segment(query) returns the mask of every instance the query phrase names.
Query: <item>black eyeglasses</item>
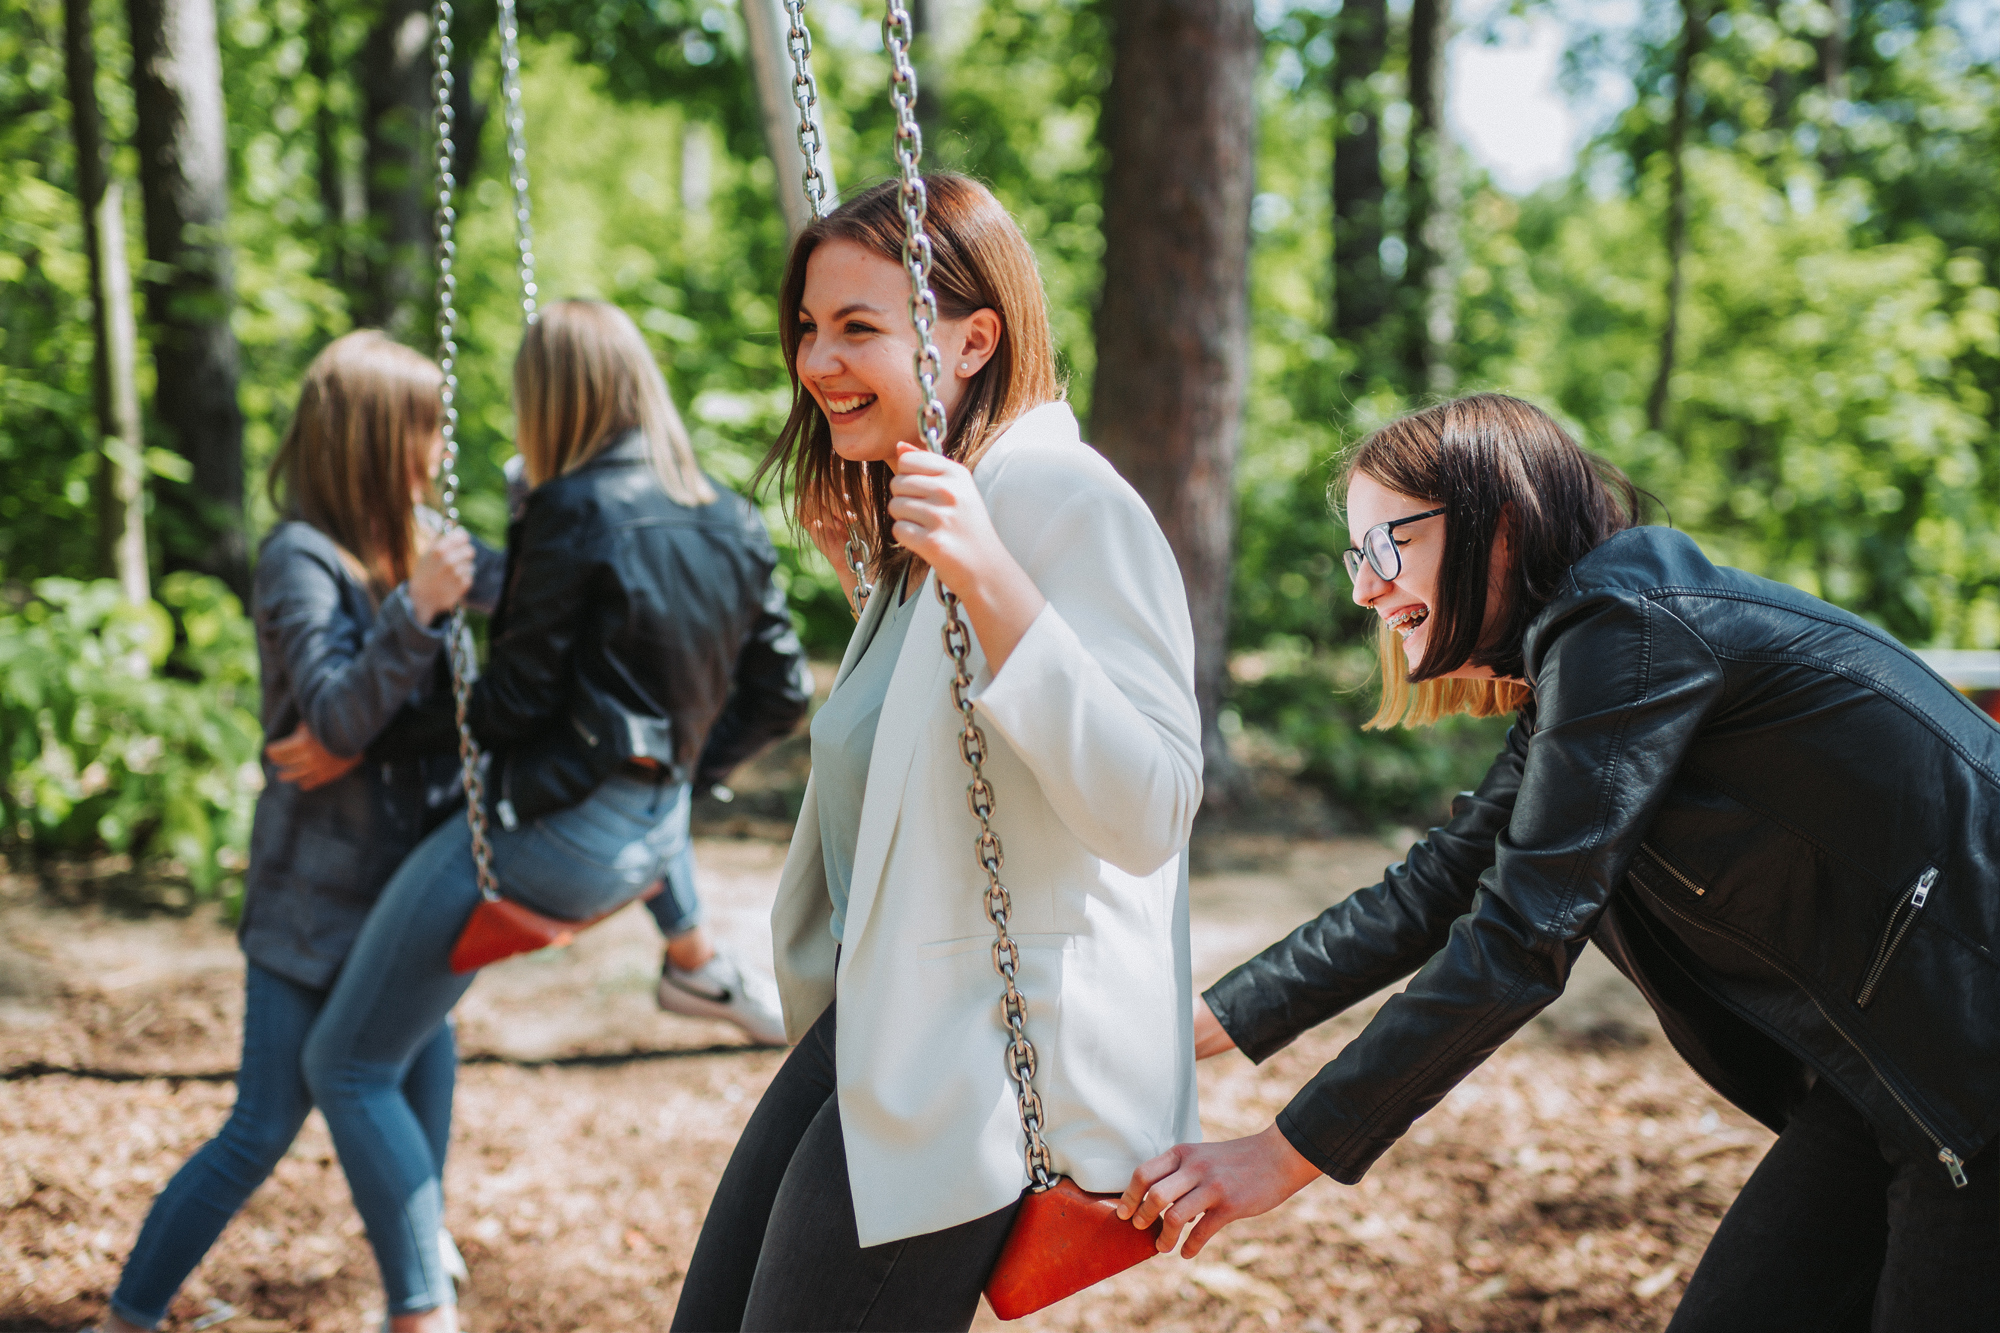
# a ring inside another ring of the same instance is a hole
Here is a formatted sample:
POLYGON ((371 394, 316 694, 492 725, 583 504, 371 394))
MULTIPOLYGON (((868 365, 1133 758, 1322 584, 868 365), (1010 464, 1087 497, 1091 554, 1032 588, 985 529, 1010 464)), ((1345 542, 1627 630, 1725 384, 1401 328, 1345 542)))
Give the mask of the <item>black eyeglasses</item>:
POLYGON ((1393 529, 1446 513, 1446 508, 1440 507, 1429 511, 1377 524, 1364 533, 1359 547, 1351 547, 1342 552, 1342 561, 1351 579, 1357 579, 1363 560, 1383 581, 1394 581, 1401 573, 1402 563, 1399 547, 1393 536, 1393 529))

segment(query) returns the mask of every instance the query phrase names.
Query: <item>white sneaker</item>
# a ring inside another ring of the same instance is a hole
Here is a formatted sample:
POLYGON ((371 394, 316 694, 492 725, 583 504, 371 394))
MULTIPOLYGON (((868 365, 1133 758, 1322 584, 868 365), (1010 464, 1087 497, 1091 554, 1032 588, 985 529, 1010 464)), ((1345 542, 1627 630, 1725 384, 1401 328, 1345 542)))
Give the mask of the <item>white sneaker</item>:
POLYGON ((734 959, 719 951, 699 969, 684 970, 666 960, 656 992, 657 1006, 666 1011, 692 1017, 719 1019, 735 1024, 761 1046, 787 1046, 783 1022, 767 983, 743 970, 734 959))
POLYGON ((439 1237, 440 1256, 443 1269, 456 1285, 466 1285, 469 1281, 469 1273, 464 1259, 448 1230, 440 1226, 439 1237))

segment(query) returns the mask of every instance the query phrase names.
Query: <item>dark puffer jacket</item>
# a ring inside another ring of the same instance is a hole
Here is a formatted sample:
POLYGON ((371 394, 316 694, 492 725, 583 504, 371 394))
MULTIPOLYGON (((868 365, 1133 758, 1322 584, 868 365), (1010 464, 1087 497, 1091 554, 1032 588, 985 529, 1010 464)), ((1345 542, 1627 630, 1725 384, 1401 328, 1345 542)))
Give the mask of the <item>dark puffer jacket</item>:
POLYGON ((474 734, 493 757, 487 788, 495 816, 508 828, 578 803, 626 760, 652 759, 675 781, 712 781, 795 725, 810 703, 811 677, 774 574, 777 556, 758 514, 744 499, 724 489, 708 506, 686 507, 668 497, 650 465, 643 436, 635 431, 614 442, 587 463, 532 490, 509 530, 505 589, 494 619, 488 665, 473 690, 469 718, 474 734))
POLYGON ((1217 983, 1206 999, 1241 1050, 1261 1061, 1311 1026, 1416 970, 1416 976, 1277 1118, 1281 1133, 1323 1172, 1350 1184, 1420 1115, 1562 990, 1578 951, 1595 941, 1646 994, 1676 1048, 1724 1097, 1776 1130, 1817 1078, 1829 1079, 1892 1143, 1937 1160, 1953 1177, 2000 1129, 2000 728, 1897 643, 1862 621, 1792 588, 1712 565, 1685 535, 1649 526, 1617 535, 1573 567, 1564 591, 1530 624, 1523 650, 1534 697, 1481 786, 1377 885, 1343 901, 1217 983))

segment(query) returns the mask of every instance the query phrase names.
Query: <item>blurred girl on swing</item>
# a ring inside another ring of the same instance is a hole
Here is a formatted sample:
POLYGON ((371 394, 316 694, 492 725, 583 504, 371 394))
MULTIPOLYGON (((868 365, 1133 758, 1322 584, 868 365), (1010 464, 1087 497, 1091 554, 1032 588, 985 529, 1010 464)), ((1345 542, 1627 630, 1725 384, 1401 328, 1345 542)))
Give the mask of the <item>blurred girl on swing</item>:
MULTIPOLYGON (((470 728, 490 757, 485 814, 494 864, 505 898, 549 917, 583 922, 638 897, 686 859, 691 778, 726 768, 792 727, 808 703, 803 657, 773 575, 777 555, 753 507, 704 478, 649 348, 627 315, 599 301, 551 304, 527 331, 514 367, 518 441, 531 489, 510 531, 504 589, 492 623, 490 660, 470 693, 470 728)), ((467 821, 441 825, 405 860, 376 903, 305 1047, 305 1076, 330 1128, 387 1287, 392 1333, 455 1330, 454 1294, 434 1244, 443 1205, 431 1129, 398 1091, 476 975, 452 970, 453 947, 481 899, 467 821)))
MULTIPOLYGON (((426 794, 456 791, 456 757, 448 737, 426 738, 411 717, 434 684, 444 638, 438 622, 463 598, 489 606, 500 588, 500 557, 459 531, 430 536, 424 508, 439 449, 439 369, 429 359, 371 330, 337 338, 309 366, 293 420, 269 475, 269 489, 281 519, 260 548, 251 609, 258 636, 267 760, 255 817, 240 936, 247 957, 244 1038, 235 1107, 220 1133, 183 1166, 155 1200, 110 1302, 105 1328, 122 1333, 157 1326, 182 1283, 293 1142, 313 1103, 300 1067, 301 1050, 372 903, 405 855, 454 807, 426 794)), ((453 1034, 440 1026, 412 1054, 391 1092, 422 1136, 424 1170, 441 1173, 455 1073, 453 1034)), ((435 1222, 426 1234, 432 1264, 443 1266, 457 1257, 435 1222)))

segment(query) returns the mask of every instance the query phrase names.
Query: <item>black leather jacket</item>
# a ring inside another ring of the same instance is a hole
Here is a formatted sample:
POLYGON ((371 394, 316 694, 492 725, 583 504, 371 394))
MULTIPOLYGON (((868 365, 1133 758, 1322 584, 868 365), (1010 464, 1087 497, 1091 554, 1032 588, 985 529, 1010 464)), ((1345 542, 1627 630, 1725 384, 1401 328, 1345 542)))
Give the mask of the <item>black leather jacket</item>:
POLYGON ((1530 624, 1522 647, 1534 697, 1484 781, 1380 883, 1338 904, 1217 983, 1206 999, 1241 1050, 1262 1061, 1306 1029, 1416 970, 1413 979, 1277 1118, 1281 1133, 1323 1172, 1350 1184, 1421 1114, 1560 992, 1586 940, 1604 949, 1653 1004, 1673 1045, 1723 1096, 1776 1131, 1818 1077, 1829 1079, 1892 1144, 1938 1161, 1955 1177, 2000 1127, 2000 727, 1883 632, 1796 589, 1712 565, 1685 535, 1648 526, 1617 535, 1572 568, 1565 590, 1530 624))
POLYGON ((548 481, 531 492, 509 531, 505 590, 492 624, 489 663, 473 689, 469 717, 475 735, 494 757, 486 786, 497 817, 508 828, 580 802, 622 762, 645 757, 665 766, 670 780, 711 782, 795 725, 811 699, 810 673, 773 573, 777 556, 758 514, 744 499, 719 487, 716 502, 692 509, 669 499, 648 462, 643 437, 633 431, 578 469, 548 481))

